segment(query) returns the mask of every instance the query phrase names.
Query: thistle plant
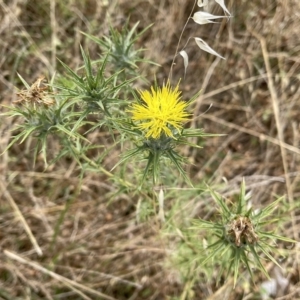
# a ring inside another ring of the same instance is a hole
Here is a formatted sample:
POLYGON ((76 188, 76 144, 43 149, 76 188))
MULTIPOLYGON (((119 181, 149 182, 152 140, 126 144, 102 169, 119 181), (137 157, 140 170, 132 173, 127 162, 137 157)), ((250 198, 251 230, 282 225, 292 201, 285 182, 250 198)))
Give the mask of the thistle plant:
POLYGON ((23 143, 29 136, 36 138, 37 142, 37 147, 35 147, 34 162, 38 153, 42 151, 46 167, 48 165, 47 156, 48 141, 50 135, 58 139, 61 148, 52 163, 66 155, 73 156, 80 165, 83 157, 86 160, 85 154, 89 149, 103 147, 96 145, 89 145, 89 141, 85 137, 87 133, 103 126, 114 136, 114 133, 119 127, 120 114, 122 114, 120 107, 126 103, 117 96, 122 89, 123 96, 129 87, 130 79, 117 84, 120 71, 110 76, 106 77, 105 70, 107 57, 95 73, 92 66, 92 62, 88 54, 81 48, 82 57, 84 62, 83 71, 80 75, 61 61, 67 72, 68 77, 59 77, 59 83, 53 84, 54 78, 50 84, 44 84, 45 78, 40 76, 31 86, 19 75, 20 78, 26 89, 22 90, 17 93, 18 99, 13 107, 7 107, 8 111, 5 115, 22 117, 24 119, 12 131, 20 131, 12 140, 6 150, 17 142, 23 143), (90 120, 89 115, 97 116, 97 120, 90 120), (52 91, 54 88, 60 91, 55 93, 52 91), (81 129, 84 128, 85 132, 81 129))
POLYGON ((104 54, 109 58, 109 62, 113 65, 113 70, 117 71, 124 71, 134 75, 138 75, 136 72, 139 62, 154 63, 150 61, 145 59, 140 55, 145 49, 135 49, 135 44, 140 37, 152 26, 150 25, 143 29, 141 32, 137 33, 138 21, 130 30, 128 27, 128 20, 127 22, 120 32, 111 26, 110 29, 110 36, 104 36, 100 39, 92 35, 86 33, 82 33, 99 45, 104 54))
POLYGON ((151 174, 154 185, 158 182, 161 165, 165 159, 170 161, 190 185, 191 183, 182 166, 186 159, 175 149, 179 145, 188 145, 201 148, 198 144, 193 144, 188 141, 188 137, 196 137, 201 138, 213 135, 211 134, 205 134, 202 129, 193 130, 189 128, 185 129, 183 124, 190 120, 191 114, 186 110, 198 95, 197 94, 188 101, 181 100, 181 94, 178 83, 176 87, 172 88, 169 81, 161 87, 153 86, 150 91, 147 90, 138 92, 141 98, 136 97, 136 100, 127 111, 131 115, 127 130, 131 138, 134 142, 135 148, 127 152, 120 161, 119 164, 136 156, 143 159, 146 159, 147 163, 143 173, 142 184, 148 174, 151 174))
MULTIPOLYGON (((153 186, 164 183, 163 175, 173 168, 180 174, 189 185, 194 186, 184 168, 188 161, 180 152, 182 146, 202 148, 199 143, 203 138, 222 135, 205 133, 201 128, 191 129, 188 124, 194 117, 191 106, 198 97, 199 92, 185 102, 180 91, 180 81, 173 87, 170 76, 160 85, 155 82, 149 89, 134 91, 132 83, 143 79, 138 73, 138 63, 147 61, 140 55, 144 49, 135 49, 135 42, 149 27, 137 34, 138 22, 130 30, 127 23, 122 32, 110 27, 110 36, 99 38, 83 33, 90 39, 98 44, 102 53, 100 59, 95 60, 81 47, 83 66, 76 70, 71 69, 67 64, 61 62, 67 75, 59 75, 48 84, 43 84, 43 78, 39 78, 31 87, 20 75, 21 80, 26 88, 18 92, 18 99, 5 115, 22 117, 24 121, 12 130, 18 132, 13 138, 7 149, 17 142, 23 142, 31 136, 37 139, 34 160, 41 150, 47 166, 47 152, 50 136, 59 139, 61 149, 53 163, 65 155, 71 155, 78 163, 82 170, 102 171, 115 185, 119 185, 118 192, 127 193, 135 189, 136 194, 141 192, 141 187, 158 202, 159 216, 161 223, 171 224, 170 219, 164 217, 164 195, 161 188, 157 201, 153 186), (129 183, 106 170, 102 165, 102 161, 117 144, 121 149, 120 159, 115 165, 114 169, 123 163, 141 162, 132 168, 136 172, 129 183), (110 133, 113 141, 112 145, 92 144, 87 140, 87 133, 101 129, 110 133), (103 148, 99 156, 91 158, 87 154, 90 149, 103 148), (198 141, 191 143, 191 138, 198 141), (125 146, 131 150, 124 151, 125 146), (135 174, 142 174, 141 178, 135 174)), ((212 276, 209 270, 218 269, 217 282, 229 275, 233 275, 234 287, 245 266, 254 282, 253 267, 268 276, 263 261, 268 260, 279 266, 274 256, 277 241, 293 242, 293 240, 276 234, 266 229, 269 224, 275 223, 279 220, 271 217, 282 197, 259 211, 252 209, 243 180, 237 203, 230 202, 212 189, 208 189, 218 208, 218 216, 209 220, 203 219, 189 219, 188 213, 184 215, 185 228, 180 233, 181 245, 184 249, 182 257, 194 282, 196 277, 195 272, 201 268, 207 277, 212 276), (200 235, 204 238, 201 242, 200 235)), ((198 24, 203 25, 227 16, 215 16, 206 12, 200 11, 195 13, 191 19, 198 24)), ((196 44, 203 50, 220 58, 225 59, 210 47, 205 41, 198 37, 194 37, 196 44)), ((138 219, 147 219, 148 212, 155 214, 156 210, 146 204, 139 202, 136 207, 145 207, 146 214, 141 213, 138 219)), ((188 56, 185 50, 176 51, 170 73, 177 53, 183 57, 186 70, 188 63, 188 56)), ((230 15, 222 0, 215 1, 230 15)), ((202 8, 208 1, 195 1, 202 8)), ((187 191, 184 199, 190 198, 187 191)))
POLYGON ((263 261, 268 260, 280 267, 273 255, 278 252, 276 240, 292 243, 295 241, 267 230, 267 228, 270 224, 278 223, 278 218, 274 218, 273 215, 280 201, 283 201, 283 197, 279 198, 264 208, 258 211, 253 209, 250 203, 250 199, 246 192, 244 179, 241 184, 240 192, 237 203, 231 203, 226 199, 216 192, 209 188, 209 192, 216 203, 219 216, 214 220, 196 219, 192 221, 193 225, 189 229, 189 234, 194 233, 201 236, 204 233, 203 237, 205 242, 201 243, 199 239, 195 244, 196 239, 193 239, 192 246, 193 250, 197 249, 194 257, 199 267, 208 268, 213 268, 218 266, 217 282, 221 281, 221 277, 228 278, 232 274, 235 287, 244 266, 254 282, 253 269, 257 269, 269 277, 264 265, 263 261))
POLYGON ((93 114, 98 114, 99 119, 95 127, 100 127, 105 124, 109 130, 113 130, 116 125, 114 121, 118 118, 113 117, 113 113, 119 113, 118 106, 124 105, 124 101, 118 97, 121 90, 124 92, 128 86, 130 82, 125 80, 118 84, 118 77, 122 71, 115 72, 113 75, 106 77, 105 73, 108 57, 107 55, 101 65, 99 66, 97 71, 94 71, 90 57, 81 47, 81 51, 84 62, 83 73, 79 74, 71 69, 65 64, 61 62, 68 74, 68 80, 63 81, 63 84, 56 87, 63 92, 60 94, 65 97, 69 97, 83 109, 74 129, 75 131, 78 126, 82 126, 88 115, 93 114))
POLYGON ((43 154, 45 163, 47 166, 47 148, 49 148, 48 141, 50 136, 56 137, 61 141, 73 139, 78 139, 81 137, 77 133, 72 131, 73 123, 73 113, 69 110, 70 104, 66 99, 62 99, 58 97, 51 90, 50 86, 44 83, 45 77, 40 77, 30 86, 19 74, 19 77, 26 88, 17 93, 18 99, 14 102, 15 106, 11 107, 6 107, 10 110, 6 113, 3 114, 12 117, 20 117, 23 119, 16 127, 11 130, 14 132, 19 132, 12 140, 6 149, 8 149, 17 142, 21 143, 31 136, 35 137, 37 141, 33 157, 35 161, 40 150, 43 154))

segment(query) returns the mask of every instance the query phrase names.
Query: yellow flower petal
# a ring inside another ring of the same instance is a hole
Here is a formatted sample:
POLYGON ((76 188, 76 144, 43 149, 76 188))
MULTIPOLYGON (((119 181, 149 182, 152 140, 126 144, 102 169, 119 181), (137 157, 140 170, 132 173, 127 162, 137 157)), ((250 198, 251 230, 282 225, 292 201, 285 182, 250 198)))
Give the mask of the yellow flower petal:
POLYGON ((173 138, 172 132, 175 128, 178 132, 182 129, 183 123, 189 120, 189 115, 186 111, 188 104, 180 99, 179 85, 172 89, 169 82, 162 87, 155 90, 152 86, 150 91, 146 90, 139 93, 144 103, 140 104, 133 104, 129 112, 132 112, 132 120, 138 121, 137 127, 145 133, 145 137, 157 139, 163 134, 173 138))

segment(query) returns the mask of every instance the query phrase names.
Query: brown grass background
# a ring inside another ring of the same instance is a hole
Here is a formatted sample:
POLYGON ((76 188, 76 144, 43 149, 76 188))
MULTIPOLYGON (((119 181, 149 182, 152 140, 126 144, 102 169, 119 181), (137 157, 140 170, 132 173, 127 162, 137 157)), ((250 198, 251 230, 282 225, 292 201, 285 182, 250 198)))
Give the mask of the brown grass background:
MULTIPOLYGON (((193 294, 186 295, 187 285, 167 263, 169 252, 168 243, 160 235, 159 226, 155 220, 139 223, 134 222, 136 201, 124 193, 106 205, 116 187, 103 175, 87 173, 82 180, 82 189, 78 192, 79 178, 76 162, 64 159, 44 172, 42 158, 32 167, 32 152, 29 142, 13 147, 0 158, 0 299, 159 299, 255 299, 256 286, 242 286, 233 290, 226 282, 221 286, 206 285, 200 281, 194 283, 193 294), (55 245, 51 243, 57 224, 69 202, 70 206, 63 220, 55 245), (37 254, 40 248, 42 256, 37 254)), ((287 195, 287 202, 292 208, 290 225, 285 226, 285 235, 299 240, 299 213, 300 101, 299 71, 300 67, 300 0, 227 0, 226 4, 233 17, 229 21, 225 19, 219 23, 200 26, 189 20, 179 45, 181 50, 189 37, 201 37, 227 60, 222 60, 203 52, 190 40, 186 48, 190 61, 185 79, 180 83, 186 100, 201 88, 202 92, 193 108, 195 117, 191 126, 204 128, 206 132, 227 134, 222 137, 207 139, 202 150, 182 149, 192 165, 188 170, 194 182, 206 181, 218 185, 226 179, 227 184, 222 193, 230 195, 237 190, 243 176, 251 192, 253 205, 263 206, 273 200, 276 195, 287 195)), ((167 78, 182 29, 194 5, 193 0, 134 0, 130 1, 60 0, 0 0, 0 99, 2 104, 9 105, 16 99, 16 87, 22 87, 17 75, 17 71, 31 84, 40 75, 50 76, 63 71, 56 57, 76 69, 82 62, 79 46, 87 48, 95 59, 100 49, 78 31, 83 31, 100 37, 109 32, 109 25, 121 29, 130 15, 130 25, 139 21, 139 31, 153 23, 152 27, 137 41, 137 47, 146 48, 145 56, 162 66, 142 65, 140 71, 150 82, 156 77, 159 83, 167 78)), ((293 251, 288 259, 283 262, 284 276, 289 282, 288 288, 275 294, 274 299, 300 299, 299 272, 297 251, 293 251)), ((10 139, 10 128, 17 120, 0 117, 0 153, 4 150, 10 139)), ((178 56, 173 72, 173 82, 183 77, 183 62, 178 56)), ((210 13, 224 14, 219 6, 212 4, 210 13)), ((114 160, 120 154, 112 153, 114 160)))

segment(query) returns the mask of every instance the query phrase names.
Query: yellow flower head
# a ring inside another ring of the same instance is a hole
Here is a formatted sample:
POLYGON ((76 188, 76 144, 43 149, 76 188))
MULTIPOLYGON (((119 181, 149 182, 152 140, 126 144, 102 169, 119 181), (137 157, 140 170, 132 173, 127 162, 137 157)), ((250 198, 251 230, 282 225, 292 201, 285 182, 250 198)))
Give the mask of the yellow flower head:
POLYGON ((172 131, 174 129, 180 131, 184 122, 189 120, 189 115, 186 111, 188 103, 181 100, 179 88, 179 83, 173 90, 170 86, 169 81, 166 85, 165 83, 162 88, 155 89, 151 86, 151 92, 147 90, 140 93, 143 103, 141 104, 133 104, 130 111, 132 114, 132 120, 141 122, 136 126, 140 129, 145 132, 145 137, 157 139, 163 134, 170 137, 174 137, 172 131))

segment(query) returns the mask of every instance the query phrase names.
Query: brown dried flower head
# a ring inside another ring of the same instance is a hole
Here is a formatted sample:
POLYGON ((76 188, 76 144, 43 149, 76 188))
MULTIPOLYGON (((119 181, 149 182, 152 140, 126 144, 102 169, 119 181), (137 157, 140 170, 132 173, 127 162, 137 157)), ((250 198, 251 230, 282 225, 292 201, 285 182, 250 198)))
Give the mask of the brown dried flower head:
POLYGON ((248 217, 243 216, 239 216, 233 220, 229 225, 229 228, 227 232, 230 238, 230 240, 233 240, 236 246, 239 247, 243 244, 253 244, 257 242, 258 241, 258 237, 251 221, 248 217))
POLYGON ((41 85, 45 79, 45 77, 44 76, 40 76, 32 85, 29 89, 24 89, 17 93, 17 95, 19 99, 13 102, 16 104, 20 104, 25 105, 27 104, 35 106, 36 105, 44 105, 48 107, 54 105, 55 101, 52 96, 53 96, 53 93, 48 90, 50 89, 46 86, 41 86, 41 85))

